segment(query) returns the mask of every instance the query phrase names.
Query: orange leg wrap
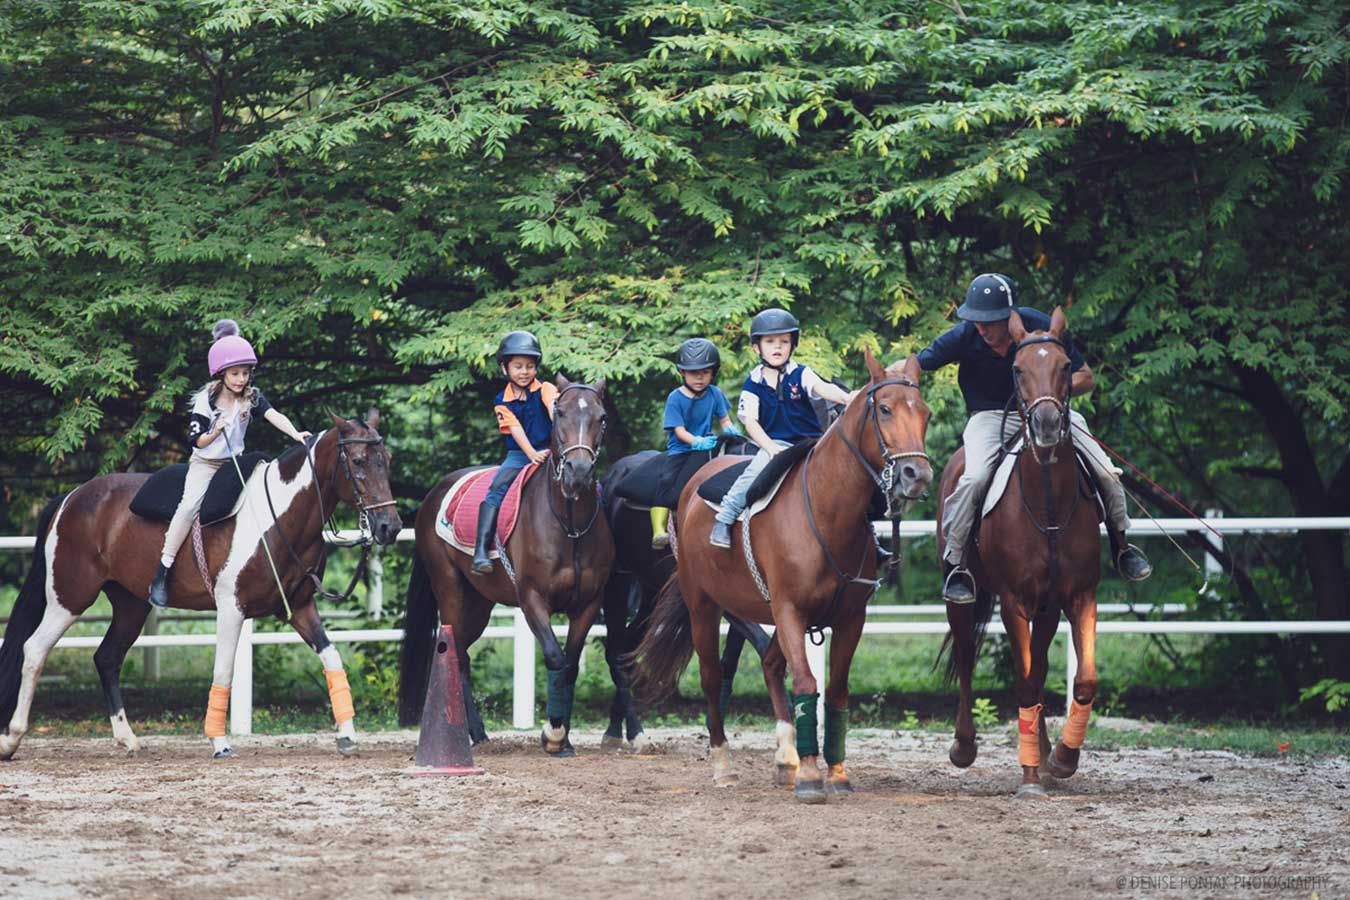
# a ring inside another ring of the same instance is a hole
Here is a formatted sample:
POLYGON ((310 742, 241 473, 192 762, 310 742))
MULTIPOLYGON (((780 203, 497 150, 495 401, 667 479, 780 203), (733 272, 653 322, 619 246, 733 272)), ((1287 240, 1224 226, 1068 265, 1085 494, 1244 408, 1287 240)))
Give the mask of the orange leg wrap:
POLYGON ((1039 722, 1043 705, 1039 704, 1033 707, 1020 707, 1018 724, 1019 736, 1019 762, 1022 766, 1035 767, 1040 766, 1039 722))
POLYGON ((325 669, 324 672, 327 683, 336 725, 354 718, 355 714, 352 695, 347 675, 344 670, 331 670, 325 669))
POLYGON ((207 713, 205 719, 205 733, 207 737, 214 738, 223 737, 226 733, 227 714, 231 689, 227 686, 223 687, 213 684, 210 689, 207 713))
POLYGON ((1064 725, 1061 740, 1064 745, 1070 749, 1079 749, 1084 741, 1091 711, 1091 703, 1085 704, 1079 704, 1076 700, 1072 700, 1069 713, 1064 725))

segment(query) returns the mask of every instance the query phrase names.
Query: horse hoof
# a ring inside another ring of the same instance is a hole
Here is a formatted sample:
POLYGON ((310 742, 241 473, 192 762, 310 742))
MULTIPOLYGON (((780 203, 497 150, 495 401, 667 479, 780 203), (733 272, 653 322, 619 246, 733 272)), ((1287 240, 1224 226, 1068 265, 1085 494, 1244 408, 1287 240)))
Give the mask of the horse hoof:
POLYGON ((824 779, 808 780, 799 779, 796 783, 794 790, 794 797, 799 802, 813 805, 826 803, 828 798, 824 786, 824 779))
POLYGON ((617 752, 625 750, 626 746, 622 737, 606 733, 602 738, 601 745, 601 749, 606 751, 617 752))
POLYGON ((854 790, 848 778, 835 781, 826 781, 826 790, 832 795, 840 798, 849 796, 853 794, 854 790))
MULTIPOLYGON (((1073 759, 1071 763, 1062 763, 1059 758, 1059 747, 1056 750, 1048 755, 1047 761, 1042 768, 1053 777, 1061 780, 1070 778, 1077 772, 1077 758, 1073 759)), ((1076 752, 1073 756, 1077 756, 1076 752)))
POLYGON ((215 759, 226 759, 234 756, 234 752, 231 747, 228 746, 214 752, 212 758, 215 759))
POLYGON ((337 738, 336 743, 337 748, 340 754, 347 756, 355 755, 360 751, 357 743, 354 739, 345 736, 337 738))
POLYGON ((1048 796, 1044 788, 1038 784, 1021 784, 1017 789, 1015 793, 1015 799, 1046 799, 1048 796))
POLYGON ((657 743, 644 732, 640 732, 628 740, 625 745, 625 749, 636 754, 649 754, 657 751, 657 743))
POLYGON ((739 784, 740 779, 738 774, 733 772, 728 772, 720 775, 714 774, 714 786, 721 788, 733 787, 739 784))
POLYGON ((791 787, 795 787, 799 770, 799 766, 795 766, 781 763, 776 765, 775 784, 779 786, 791 787))
POLYGON ((967 744, 958 740, 953 742, 949 752, 949 758, 952 764, 959 768, 966 768, 972 765, 977 756, 977 746, 973 740, 967 744))

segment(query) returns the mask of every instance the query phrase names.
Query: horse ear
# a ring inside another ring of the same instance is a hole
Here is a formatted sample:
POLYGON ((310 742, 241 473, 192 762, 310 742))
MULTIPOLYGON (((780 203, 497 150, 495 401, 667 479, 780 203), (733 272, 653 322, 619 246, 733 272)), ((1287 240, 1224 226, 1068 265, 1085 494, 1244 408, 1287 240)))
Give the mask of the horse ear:
POLYGON ((869 373, 872 382, 877 382, 885 380, 886 376, 886 371, 876 359, 869 347, 864 347, 864 357, 869 373))
POLYGON ((327 411, 334 425, 340 431, 346 425, 346 421, 334 413, 331 409, 327 411))
POLYGON ((903 375, 906 379, 916 385, 920 384, 921 367, 918 358, 916 354, 910 354, 904 362, 903 375))
POLYGON ((380 414, 377 407, 373 405, 367 410, 365 421, 366 426, 372 430, 377 430, 380 422, 380 414))
POLYGON ((605 393, 606 382, 604 377, 600 377, 592 386, 599 397, 603 400, 605 393))
POLYGON ((571 382, 563 375, 560 373, 556 376, 555 385, 559 391, 567 390, 565 389, 570 386, 571 382))
POLYGON ((1008 327, 1010 336, 1015 343, 1019 343, 1025 339, 1027 333, 1022 319, 1016 309, 1011 311, 1008 321, 1008 327))
POLYGON ((1061 306, 1057 306, 1052 314, 1050 326, 1050 334, 1057 339, 1061 338, 1067 327, 1067 322, 1066 317, 1061 306))

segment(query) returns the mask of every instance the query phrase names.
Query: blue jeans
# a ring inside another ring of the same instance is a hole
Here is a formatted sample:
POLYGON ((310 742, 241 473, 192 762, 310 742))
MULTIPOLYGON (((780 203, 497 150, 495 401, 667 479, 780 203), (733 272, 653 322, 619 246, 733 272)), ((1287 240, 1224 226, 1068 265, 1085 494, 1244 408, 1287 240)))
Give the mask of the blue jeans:
POLYGON ((509 451, 500 466, 485 497, 483 502, 495 509, 500 507, 506 494, 515 478, 523 468, 531 463, 524 451, 516 449, 509 451))
MULTIPOLYGON (((745 509, 747 492, 759 474, 772 458, 768 452, 761 448, 731 486, 721 503, 721 508, 715 520, 731 526, 745 509)), ((784 449, 791 447, 791 442, 780 440, 773 440, 776 445, 784 449)))

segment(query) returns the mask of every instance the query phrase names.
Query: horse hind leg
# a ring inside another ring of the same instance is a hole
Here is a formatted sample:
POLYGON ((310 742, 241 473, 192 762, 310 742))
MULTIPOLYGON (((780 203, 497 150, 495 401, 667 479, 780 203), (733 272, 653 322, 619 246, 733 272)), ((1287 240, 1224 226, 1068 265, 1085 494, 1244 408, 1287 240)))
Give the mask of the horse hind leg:
POLYGON ((94 655, 94 664, 99 675, 109 713, 114 739, 127 750, 127 756, 135 756, 141 746, 128 721, 120 685, 120 675, 127 653, 140 634, 149 612, 149 604, 119 585, 109 585, 105 588, 113 610, 112 621, 104 638, 94 655))

